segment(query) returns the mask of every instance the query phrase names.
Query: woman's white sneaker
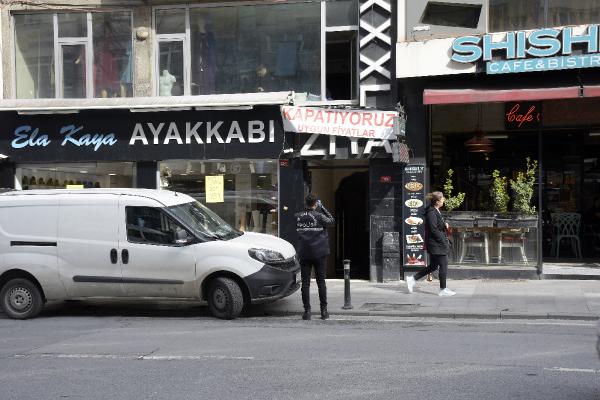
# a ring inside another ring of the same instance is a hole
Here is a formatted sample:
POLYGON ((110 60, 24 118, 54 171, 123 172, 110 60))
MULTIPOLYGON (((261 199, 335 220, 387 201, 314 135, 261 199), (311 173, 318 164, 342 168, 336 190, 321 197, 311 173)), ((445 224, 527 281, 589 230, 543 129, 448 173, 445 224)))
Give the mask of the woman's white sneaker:
POLYGON ((447 288, 440 290, 439 295, 440 296, 451 296, 456 295, 456 292, 453 291, 447 288))
POLYGON ((416 282, 413 276, 409 276, 406 280, 408 292, 413 294, 413 290, 416 282))

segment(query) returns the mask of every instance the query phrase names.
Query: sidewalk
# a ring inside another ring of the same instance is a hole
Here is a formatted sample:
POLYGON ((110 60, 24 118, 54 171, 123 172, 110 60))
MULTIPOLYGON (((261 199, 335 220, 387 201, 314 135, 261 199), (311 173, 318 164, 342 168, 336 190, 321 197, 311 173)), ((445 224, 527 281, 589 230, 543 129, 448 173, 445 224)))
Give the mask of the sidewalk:
MULTIPOLYGON (((492 319, 562 319, 595 320, 600 317, 600 280, 520 280, 516 281, 500 280, 448 280, 448 287, 458 293, 452 297, 438 297, 439 282, 418 281, 413 294, 409 294, 403 281, 396 283, 374 283, 356 280, 351 281, 351 297, 353 309, 343 311, 344 299, 344 280, 331 279, 327 281, 329 311, 332 316, 337 315, 405 317, 461 318, 492 319)), ((259 307, 256 311, 270 315, 301 315, 303 308, 299 290, 292 295, 277 302, 259 307)), ((316 282, 312 280, 311 285, 311 304, 314 318, 318 318, 319 304, 316 282)))

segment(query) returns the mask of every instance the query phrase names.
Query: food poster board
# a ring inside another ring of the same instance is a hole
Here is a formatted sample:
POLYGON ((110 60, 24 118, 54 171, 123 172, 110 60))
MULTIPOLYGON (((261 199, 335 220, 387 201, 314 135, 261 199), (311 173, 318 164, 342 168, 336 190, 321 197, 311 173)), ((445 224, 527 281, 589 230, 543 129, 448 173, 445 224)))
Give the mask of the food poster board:
POLYGON ((425 187, 424 183, 425 175, 425 165, 407 165, 404 170, 403 175, 402 202, 403 200, 403 221, 402 225, 403 249, 404 266, 426 266, 424 242, 425 238, 424 225, 425 193, 425 187))

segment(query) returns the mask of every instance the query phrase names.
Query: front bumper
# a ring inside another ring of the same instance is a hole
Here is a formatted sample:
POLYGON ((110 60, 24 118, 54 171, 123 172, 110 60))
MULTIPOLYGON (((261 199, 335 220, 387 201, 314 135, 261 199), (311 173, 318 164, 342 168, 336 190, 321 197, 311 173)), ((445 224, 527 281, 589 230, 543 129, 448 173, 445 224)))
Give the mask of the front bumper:
POLYGON ((290 295, 299 289, 301 285, 300 274, 300 266, 297 260, 295 258, 287 260, 283 263, 272 265, 265 264, 260 270, 253 274, 246 276, 244 280, 249 290, 252 304, 262 304, 272 302, 290 295))

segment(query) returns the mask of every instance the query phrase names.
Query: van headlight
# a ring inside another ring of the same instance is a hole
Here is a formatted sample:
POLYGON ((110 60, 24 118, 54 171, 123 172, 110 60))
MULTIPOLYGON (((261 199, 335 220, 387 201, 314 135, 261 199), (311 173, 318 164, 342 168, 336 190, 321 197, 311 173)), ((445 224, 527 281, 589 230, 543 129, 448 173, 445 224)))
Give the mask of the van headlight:
POLYGON ((264 263, 279 262, 285 260, 282 254, 276 251, 265 249, 256 248, 252 248, 248 250, 248 252, 250 257, 254 259, 264 263))

